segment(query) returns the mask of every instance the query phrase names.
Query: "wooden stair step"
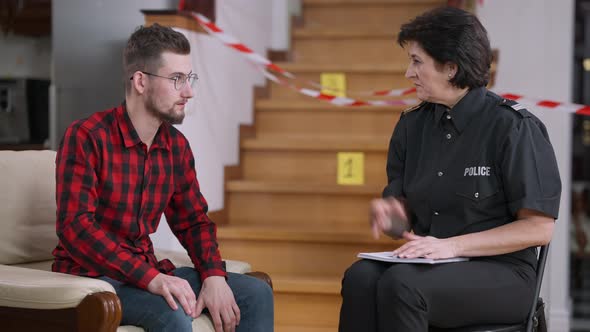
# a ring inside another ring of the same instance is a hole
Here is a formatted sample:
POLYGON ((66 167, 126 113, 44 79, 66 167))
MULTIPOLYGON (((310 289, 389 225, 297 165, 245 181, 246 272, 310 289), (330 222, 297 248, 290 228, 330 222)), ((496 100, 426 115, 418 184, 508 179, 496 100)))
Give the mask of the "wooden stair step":
POLYGON ((376 63, 380 64, 395 63, 402 63, 407 60, 407 54, 396 42, 392 33, 390 36, 380 35, 373 35, 362 38, 353 35, 349 38, 293 38, 291 54, 292 59, 296 62, 331 63, 347 64, 358 63, 376 63))
MULTIPOLYGON (((404 74, 407 67, 405 63, 401 64, 390 63, 385 65, 366 63, 360 63, 349 65, 344 65, 336 63, 312 63, 290 62, 278 62, 275 64, 288 71, 294 73, 311 73, 334 72, 354 73, 371 74, 380 74, 384 73, 389 74, 404 74)), ((410 85, 408 80, 408 86, 410 85)))
POLYGON ((274 275, 273 280, 275 299, 275 326, 303 327, 301 330, 284 330, 286 331, 334 331, 337 329, 341 302, 340 289, 341 277, 325 278, 298 277, 274 275))
POLYGON ((343 140, 306 138, 294 139, 276 139, 260 138, 243 140, 241 144, 242 149, 241 160, 243 175, 247 180, 275 182, 307 182, 331 184, 337 181, 338 171, 338 152, 362 152, 364 157, 363 170, 363 179, 366 184, 373 184, 381 187, 387 182, 385 167, 387 160, 388 138, 383 137, 378 140, 357 140, 353 137, 347 142, 343 140))
POLYGON ((328 137, 344 139, 348 141, 352 139, 380 139, 384 137, 390 137, 402 111, 408 107, 398 106, 371 106, 343 107, 335 106, 323 101, 307 98, 311 101, 287 100, 260 100, 256 102, 256 137, 270 136, 275 137, 313 137, 317 138, 328 137))
POLYGON ((278 332, 337 332, 337 327, 333 326, 327 327, 303 326, 281 325, 277 325, 279 326, 275 326, 275 331, 278 332))
POLYGON ((226 189, 231 192, 269 193, 280 194, 316 194, 339 195, 373 195, 381 190, 383 186, 375 185, 360 185, 350 186, 333 184, 332 185, 309 183, 266 182, 258 181, 239 180, 229 181, 226 185, 226 189))
POLYGON ((385 236, 383 236, 378 239, 373 238, 368 222, 365 227, 346 227, 332 228, 319 226, 313 229, 291 226, 278 226, 274 227, 254 226, 220 225, 218 232, 223 239, 240 240, 272 241, 283 240, 287 242, 303 242, 333 244, 351 243, 358 244, 374 244, 396 246, 404 241, 393 240, 385 236))
POLYGON ((292 35, 294 39, 312 39, 316 40, 323 39, 344 39, 348 40, 355 39, 363 39, 367 38, 396 40, 397 36, 397 31, 378 29, 360 29, 350 30, 334 29, 329 27, 321 28, 309 28, 305 27, 303 28, 299 28, 293 29, 292 35))
MULTIPOLYGON (((373 239, 367 221, 365 228, 319 226, 309 229, 275 226, 262 227, 258 226, 236 226, 231 224, 218 227, 218 238, 220 250, 225 257, 249 262, 254 270, 264 271, 270 274, 274 281, 274 275, 287 275, 302 278, 315 278, 319 277, 340 278, 346 269, 359 258, 355 256, 360 252, 368 252, 393 250, 404 242, 383 237, 378 240, 373 239)), ((278 288, 286 292, 288 288, 278 288)))
POLYGON ((359 138, 353 137, 346 141, 341 139, 326 137, 295 137, 270 138, 266 137, 245 139, 242 141, 241 146, 245 151, 272 151, 276 150, 281 151, 360 151, 387 152, 389 137, 385 136, 378 138, 359 138))
POLYGON ((299 277, 280 275, 275 275, 273 278, 273 283, 274 291, 278 293, 316 294, 339 295, 341 287, 341 278, 327 277, 299 277))
POLYGON ((340 26, 307 24, 304 28, 294 29, 292 36, 291 58, 296 62, 302 62, 322 64, 341 64, 352 65, 362 63, 380 64, 386 66, 394 63, 405 64, 407 59, 406 52, 396 43, 398 29, 389 24, 365 27, 359 26, 344 29, 340 26))
POLYGON ((424 12, 429 9, 446 4, 446 1, 442 0, 396 1, 358 1, 304 1, 302 15, 305 27, 329 27, 333 29, 351 30, 358 29, 377 29, 385 27, 391 28, 393 32, 397 32, 402 24, 407 22, 412 18, 424 12))
POLYGON ((255 102, 255 107, 257 111, 271 111, 292 110, 314 112, 320 111, 334 113, 342 112, 343 113, 357 112, 362 113, 370 112, 379 113, 399 113, 408 107, 399 105, 371 106, 364 105, 362 106, 339 106, 313 99, 306 101, 290 101, 278 100, 260 99, 255 102))
POLYGON ((243 180, 226 182, 226 190, 228 198, 226 205, 228 220, 235 225, 256 225, 275 226, 298 225, 302 227, 315 227, 319 226, 334 227, 364 227, 368 222, 368 210, 371 200, 380 196, 384 185, 340 186, 336 184, 318 183, 309 183, 303 182, 291 183, 252 181, 243 180))
MULTIPOLYGON (((369 93, 379 91, 408 88, 412 86, 411 82, 405 78, 405 65, 394 65, 380 66, 379 64, 357 65, 346 66, 341 64, 323 63, 278 63, 279 66, 296 75, 297 78, 303 82, 321 82, 321 77, 322 73, 342 73, 345 77, 347 92, 351 98, 369 99, 370 100, 396 99, 396 97, 388 96, 370 96, 369 93)), ((276 99, 283 98, 305 100, 310 98, 298 92, 281 85, 272 83, 269 85, 271 98, 276 99)), ((415 94, 404 96, 404 98, 415 98, 415 94)))

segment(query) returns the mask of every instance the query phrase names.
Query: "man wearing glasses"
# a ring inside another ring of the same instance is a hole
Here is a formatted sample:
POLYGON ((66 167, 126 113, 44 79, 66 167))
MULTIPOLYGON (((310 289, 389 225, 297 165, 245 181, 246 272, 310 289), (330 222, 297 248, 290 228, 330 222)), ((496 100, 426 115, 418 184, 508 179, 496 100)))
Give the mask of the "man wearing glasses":
POLYGON ((113 285, 121 301, 123 310, 122 324, 140 326, 149 331, 192 331, 191 322, 207 307, 217 331, 245 331, 264 332, 273 330, 273 305, 272 292, 266 283, 247 275, 227 273, 218 249, 215 224, 207 217, 207 204, 199 189, 192 152, 187 139, 171 125, 183 122, 185 105, 193 95, 193 84, 198 78, 192 71, 189 42, 183 35, 171 29, 155 24, 149 27, 141 27, 131 35, 123 52, 126 97, 124 103, 118 107, 94 114, 69 126, 59 147, 56 162, 57 231, 59 242, 53 253, 55 257, 53 271, 103 279, 113 285), (168 260, 157 261, 149 235, 156 230, 163 212, 171 229, 190 255, 194 268, 177 268, 168 260))

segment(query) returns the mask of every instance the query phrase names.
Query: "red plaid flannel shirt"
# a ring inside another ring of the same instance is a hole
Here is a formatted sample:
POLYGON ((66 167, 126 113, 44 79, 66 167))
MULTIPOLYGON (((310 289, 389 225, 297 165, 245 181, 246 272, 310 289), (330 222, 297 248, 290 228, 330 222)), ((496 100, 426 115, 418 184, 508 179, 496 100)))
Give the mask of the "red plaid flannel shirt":
POLYGON ((149 283, 159 272, 169 274, 176 267, 168 260, 157 261, 149 235, 156 230, 163 212, 172 231, 187 250, 203 281, 207 276, 226 276, 225 267, 221 259, 216 239, 216 226, 207 216, 207 203, 200 190, 195 171, 193 154, 187 140, 177 129, 166 123, 161 125, 149 150, 141 141, 123 105, 113 109, 97 113, 86 119, 75 122, 68 128, 60 145, 56 160, 56 179, 57 221, 56 226, 59 242, 53 253, 55 257, 53 271, 91 277, 104 275, 145 289, 149 283))

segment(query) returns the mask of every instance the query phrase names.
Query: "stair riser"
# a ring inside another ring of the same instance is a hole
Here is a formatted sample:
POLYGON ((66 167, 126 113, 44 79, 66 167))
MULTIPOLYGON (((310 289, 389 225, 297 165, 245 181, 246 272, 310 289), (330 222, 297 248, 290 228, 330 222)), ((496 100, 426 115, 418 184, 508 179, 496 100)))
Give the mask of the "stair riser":
MULTIPOLYGON (((323 28, 334 30, 349 31, 359 30, 364 31, 378 31, 391 32, 393 36, 399 32, 400 26, 420 14, 433 7, 433 4, 421 4, 417 3, 403 4, 367 4, 360 1, 354 5, 305 5, 303 9, 303 18, 305 27, 310 29, 323 28)), ((440 1, 437 5, 443 5, 446 1, 440 1)))
POLYGON ((393 38, 371 38, 349 39, 294 39, 293 44, 292 54, 294 61, 306 63, 329 64, 344 64, 365 63, 382 64, 403 63, 407 63, 407 55, 405 51, 397 45, 393 38))
MULTIPOLYGON (((337 184, 337 151, 312 152, 304 151, 251 151, 245 150, 243 154, 242 164, 245 178, 258 181, 293 182, 303 182, 337 184)), ((385 172, 387 153, 383 152, 364 152, 364 182, 369 184, 385 185, 387 180, 385 172)), ((383 145, 387 147, 388 142, 384 140, 383 145)))
POLYGON ((256 124, 257 135, 282 136, 301 136, 310 137, 310 135, 319 136, 331 136, 342 137, 347 140, 356 136, 370 137, 380 139, 384 137, 391 137, 393 129, 399 118, 401 112, 387 111, 365 111, 351 112, 347 111, 339 112, 338 108, 334 107, 328 105, 329 111, 296 111, 288 110, 262 111, 257 113, 256 124))
POLYGON ((327 327, 304 326, 297 325, 297 326, 275 325, 275 332, 337 332, 337 326, 327 327))
MULTIPOLYGON (((303 294, 275 292, 275 326, 286 325, 311 326, 316 327, 333 328, 332 331, 336 332, 338 326, 339 314, 341 303, 341 298, 339 294, 330 295, 314 294, 303 294)), ((280 328, 277 328, 277 332, 281 332, 280 328)))
MULTIPOLYGON (((305 277, 328 277, 341 278, 345 270, 353 263, 358 260, 355 256, 360 252, 365 252, 393 250, 397 247, 393 243, 389 245, 383 244, 353 244, 318 242, 308 242, 280 240, 274 240, 270 241, 257 239, 249 240, 240 240, 224 239, 222 229, 219 235, 220 251, 224 257, 231 257, 231 259, 247 261, 251 265, 253 270, 267 272, 272 278, 272 274, 305 277)), ((366 234, 359 234, 359 237, 366 238, 366 234)), ((370 232, 368 225, 366 233, 370 232)))
POLYGON ((282 194, 264 193, 230 192, 228 206, 229 219, 231 224, 244 226, 248 225, 289 226, 305 228, 320 225, 324 227, 364 227, 368 225, 368 212, 371 199, 379 197, 381 193, 376 191, 373 195, 341 195, 308 193, 310 194, 282 194))
MULTIPOLYGON (((348 97, 359 99, 393 99, 393 97, 388 97, 366 96, 358 93, 359 91, 366 92, 371 92, 394 89, 407 88, 412 86, 411 82, 404 77, 404 73, 394 74, 352 73, 344 73, 345 77, 347 90, 352 92, 348 97)), ((309 97, 289 88, 276 84, 271 84, 271 98, 278 99, 290 99, 311 100, 309 97)), ((303 73, 293 72, 302 81, 311 81, 321 83, 320 72, 312 73, 303 73)), ((316 87, 311 86, 309 87, 318 90, 316 87)), ((415 96, 410 97, 415 99, 415 96)))

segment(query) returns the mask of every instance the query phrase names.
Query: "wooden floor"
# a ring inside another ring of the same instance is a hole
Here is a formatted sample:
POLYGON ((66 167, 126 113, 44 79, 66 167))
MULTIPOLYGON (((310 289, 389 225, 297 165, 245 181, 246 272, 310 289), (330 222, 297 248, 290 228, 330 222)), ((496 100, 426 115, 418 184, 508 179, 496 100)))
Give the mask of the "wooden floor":
MULTIPOLYGON (((284 87, 269 83, 268 97, 256 99, 254 128, 241 138, 240 166, 231 170, 225 185, 226 192, 225 222, 219 227, 218 236, 223 257, 249 261, 255 270, 265 271, 272 276, 275 288, 275 324, 277 332, 329 332, 337 330, 340 303, 340 282, 345 269, 355 261, 357 252, 391 250, 400 244, 391 240, 373 240, 368 225, 368 209, 370 200, 379 196, 386 182, 385 167, 389 138, 402 110, 398 107, 338 107, 304 96, 284 87), (364 156, 364 184, 356 186, 337 185, 337 152, 362 152, 364 156)), ((404 76, 407 57, 394 40, 400 25, 421 12, 446 2, 437 0, 303 0, 302 26, 293 28, 290 54, 293 61, 278 64, 301 78, 318 82, 322 72, 343 72, 349 89, 374 91, 410 87, 404 76)))

